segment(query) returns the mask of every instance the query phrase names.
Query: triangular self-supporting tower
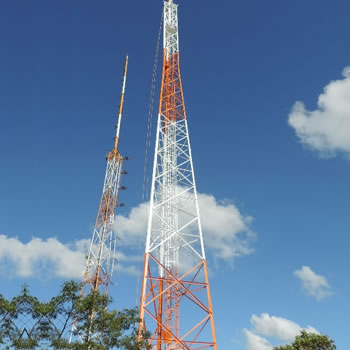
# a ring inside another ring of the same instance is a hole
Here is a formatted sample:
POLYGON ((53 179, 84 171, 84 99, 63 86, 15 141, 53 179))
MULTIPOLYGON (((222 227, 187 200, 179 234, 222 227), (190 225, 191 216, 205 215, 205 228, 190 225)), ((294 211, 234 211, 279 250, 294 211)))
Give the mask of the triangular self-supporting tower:
POLYGON ((194 349, 217 348, 212 307, 196 188, 180 72, 177 5, 170 0, 164 2, 163 25, 163 67, 154 159, 149 216, 146 244, 140 308, 140 331, 149 331, 151 335, 150 342, 153 349, 165 350, 176 349, 194 349))

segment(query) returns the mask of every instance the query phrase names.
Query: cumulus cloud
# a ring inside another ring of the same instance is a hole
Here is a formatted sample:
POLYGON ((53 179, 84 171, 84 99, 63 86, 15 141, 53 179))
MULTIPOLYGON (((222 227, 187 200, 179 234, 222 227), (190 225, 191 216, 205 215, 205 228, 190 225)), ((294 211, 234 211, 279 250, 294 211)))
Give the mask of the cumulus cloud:
POLYGON ((265 336, 279 339, 279 340, 291 342, 303 330, 310 333, 319 333, 315 328, 311 327, 302 328, 301 326, 294 322, 290 320, 281 317, 271 316, 267 313, 263 313, 259 316, 253 314, 250 321, 253 327, 255 333, 265 336))
MULTIPOLYGON (((72 243, 63 243, 54 237, 46 239, 34 238, 24 244, 17 238, 12 238, 0 234, 0 274, 10 271, 11 276, 27 277, 40 276, 44 270, 46 276, 56 276, 66 278, 81 278, 86 262, 85 258, 91 240, 78 240, 72 243)), ((244 215, 231 203, 227 201, 217 201, 214 196, 206 194, 198 194, 199 203, 202 221, 202 225, 206 247, 214 259, 232 263, 234 258, 253 253, 251 242, 256 238, 250 227, 253 218, 244 215)), ((115 229, 119 237, 115 268, 117 272, 132 275, 137 275, 137 266, 140 261, 139 253, 144 248, 149 208, 149 203, 143 203, 131 209, 127 216, 118 215, 115 219, 115 229)))
MULTIPOLYGON (((250 227, 252 221, 252 217, 243 215, 236 206, 228 201, 219 201, 212 195, 199 193, 198 198, 201 217, 202 228, 205 242, 206 250, 210 252, 215 259, 219 260, 223 260, 231 263, 237 257, 250 254, 254 251, 251 245, 256 236, 250 227)), ((144 203, 132 208, 128 216, 116 216, 115 225, 115 229, 120 239, 120 245, 135 246, 140 240, 144 244, 146 236, 149 207, 149 203, 144 203)))
POLYGON ((346 67, 343 72, 343 79, 332 81, 325 87, 323 92, 318 99, 318 108, 312 111, 307 110, 302 102, 297 101, 294 105, 288 119, 288 123, 295 131, 298 138, 303 144, 325 156, 334 156, 339 153, 344 154, 349 157, 350 155, 350 67, 346 67))
POLYGON ((40 269, 51 270, 58 276, 71 278, 80 277, 84 268, 84 261, 88 245, 88 241, 81 241, 71 244, 63 244, 55 238, 51 238, 44 240, 37 238, 32 238, 28 243, 23 243, 17 238, 10 238, 4 235, 0 235, 0 260, 3 267, 5 263, 15 275, 22 277, 29 277, 35 275, 36 271, 40 269))
MULTIPOLYGON (((46 277, 81 278, 85 267, 86 262, 85 257, 89 247, 90 240, 79 240, 72 243, 63 243, 54 238, 49 238, 45 240, 38 238, 32 238, 29 242, 25 243, 21 242, 18 238, 11 238, 4 235, 0 235, 0 273, 3 274, 21 277, 37 277, 42 276, 44 272, 46 277)), ((123 254, 119 252, 115 255, 118 261, 116 265, 116 270, 123 273, 136 275, 136 268, 132 265, 127 266, 123 262, 135 261, 136 257, 127 257, 123 254)))
POLYGON ((214 196, 206 194, 199 194, 198 198, 201 216, 203 233, 207 249, 211 250, 216 258, 231 261, 236 257, 252 254, 253 250, 250 244, 255 238, 255 234, 251 231, 250 227, 252 220, 252 216, 244 216, 235 205, 227 201, 217 201, 214 196))
POLYGON ((314 272, 312 270, 309 266, 301 266, 303 267, 299 270, 294 271, 294 275, 300 279, 302 283, 303 290, 309 295, 316 298, 318 300, 322 299, 333 294, 326 278, 322 275, 318 275, 314 272))
POLYGON ((149 202, 145 202, 147 203, 142 203, 132 208, 127 216, 119 215, 115 216, 115 222, 114 229, 120 239, 119 244, 123 246, 136 246, 140 244, 144 244, 146 239, 146 234, 147 226, 149 211, 149 202))
POLYGON ((244 329, 244 333, 246 338, 246 350, 272 350, 273 346, 268 342, 268 340, 246 329, 244 329))
POLYGON ((281 342, 290 342, 294 341, 295 337, 301 333, 301 331, 305 331, 309 333, 314 333, 319 334, 319 332, 314 328, 310 326, 304 328, 292 321, 281 317, 271 316, 267 313, 263 313, 259 316, 253 314, 250 320, 252 326, 251 330, 244 329, 244 333, 246 338, 246 350, 269 350, 273 348, 269 341, 265 337, 273 338, 277 341, 281 342))

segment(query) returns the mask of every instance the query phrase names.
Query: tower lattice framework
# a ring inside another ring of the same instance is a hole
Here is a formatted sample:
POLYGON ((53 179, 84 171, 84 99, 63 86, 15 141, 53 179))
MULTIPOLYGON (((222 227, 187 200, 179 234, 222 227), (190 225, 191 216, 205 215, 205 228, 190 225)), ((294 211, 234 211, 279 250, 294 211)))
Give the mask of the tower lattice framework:
MULTIPOLYGON (((113 229, 114 223, 114 212, 117 205, 122 206, 123 204, 118 202, 119 189, 127 189, 123 186, 120 186, 121 176, 127 173, 122 171, 124 157, 119 153, 119 139, 122 115, 123 111, 128 61, 128 56, 126 56, 123 75, 122 86, 116 130, 116 135, 114 139, 114 147, 106 156, 107 163, 102 194, 92 237, 87 255, 86 266, 83 275, 83 281, 81 295, 84 296, 98 292, 107 295, 109 286, 112 282, 114 267, 114 263, 116 259, 116 245, 118 237, 113 229)), ((74 320, 69 341, 72 342, 76 325, 74 320)), ((98 336, 98 334, 93 334, 89 332, 88 338, 92 338, 98 336)), ((91 321, 94 317, 94 309, 90 315, 91 321)))
POLYGON ((119 189, 126 189, 119 184, 123 173, 122 168, 124 159, 119 152, 119 139, 124 100, 128 61, 128 56, 126 56, 119 109, 116 131, 116 135, 114 139, 114 147, 106 156, 107 163, 103 189, 95 225, 87 257, 86 269, 83 274, 83 289, 82 294, 88 294, 92 291, 98 291, 103 294, 108 294, 108 288, 112 280, 115 259, 117 238, 116 234, 113 230, 114 220, 114 213, 116 206, 121 205, 118 201, 119 189))
POLYGON ((213 348, 217 350, 214 322, 208 276, 195 180, 183 92, 180 73, 177 5, 170 0, 164 2, 163 23, 163 67, 153 169, 149 216, 147 233, 140 307, 140 331, 149 331, 151 335, 150 342, 153 349, 163 350, 178 349, 198 349, 213 348))

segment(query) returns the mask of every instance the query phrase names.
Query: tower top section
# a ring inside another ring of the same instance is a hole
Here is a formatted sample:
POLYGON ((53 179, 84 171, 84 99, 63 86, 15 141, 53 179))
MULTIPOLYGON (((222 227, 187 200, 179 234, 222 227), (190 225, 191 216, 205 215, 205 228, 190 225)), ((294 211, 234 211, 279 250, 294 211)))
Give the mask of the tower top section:
POLYGON ((178 18, 177 9, 178 5, 173 3, 172 0, 167 1, 169 2, 164 2, 164 23, 163 42, 163 46, 165 53, 165 57, 167 60, 174 54, 179 53, 179 47, 178 24, 178 18))
POLYGON ((123 77, 121 90, 121 94, 119 108, 117 120, 116 131, 116 135, 114 139, 114 148, 108 153, 107 158, 109 160, 120 157, 119 148, 118 150, 119 143, 119 139, 121 123, 122 116, 123 112, 124 100, 126 81, 128 64, 128 55, 126 55, 126 57, 124 67, 123 77))

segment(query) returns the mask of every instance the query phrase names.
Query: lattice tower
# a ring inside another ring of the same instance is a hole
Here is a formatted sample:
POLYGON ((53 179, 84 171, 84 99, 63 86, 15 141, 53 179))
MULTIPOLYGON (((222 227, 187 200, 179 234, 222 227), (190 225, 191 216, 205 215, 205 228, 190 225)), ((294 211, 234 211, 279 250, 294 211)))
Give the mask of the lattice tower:
MULTIPOLYGON (((108 295, 108 289, 112 281, 114 267, 114 263, 116 259, 116 250, 117 236, 113 229, 114 221, 114 213, 116 206, 124 205, 118 201, 119 190, 125 190, 126 186, 120 186, 121 176, 127 173, 122 171, 123 162, 127 157, 123 158, 119 151, 119 142, 121 122, 123 111, 124 100, 128 62, 128 56, 126 56, 124 68, 120 101, 116 129, 116 135, 114 139, 114 147, 106 156, 107 163, 102 194, 92 237, 87 255, 86 269, 83 273, 83 286, 81 292, 83 296, 99 291, 102 294, 108 295)), ((72 335, 75 329, 75 322, 71 331, 70 341, 72 341, 72 335)), ((94 314, 93 309, 90 316, 93 320, 94 314)), ((96 335, 90 334, 90 338, 96 335)))
POLYGON ((150 342, 153 349, 163 350, 178 349, 196 349, 213 348, 217 350, 214 322, 201 224, 188 129, 179 63, 178 6, 170 0, 164 2, 163 19, 163 66, 152 179, 149 216, 147 233, 140 307, 140 338, 142 331, 149 331, 151 335, 150 342))
POLYGON ((106 156, 107 163, 103 189, 95 225, 89 250, 87 256, 87 261, 85 270, 83 274, 83 295, 89 294, 89 292, 99 290, 100 293, 108 294, 108 287, 112 280, 115 259, 117 236, 113 230, 114 220, 114 213, 116 206, 121 205, 118 201, 119 189, 127 189, 123 186, 120 186, 121 175, 123 174, 122 167, 124 159, 119 152, 119 139, 124 100, 128 61, 128 57, 126 55, 118 117, 116 128, 116 135, 114 139, 114 147, 106 156))

